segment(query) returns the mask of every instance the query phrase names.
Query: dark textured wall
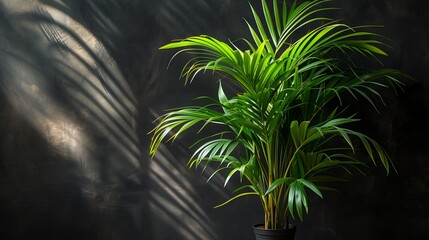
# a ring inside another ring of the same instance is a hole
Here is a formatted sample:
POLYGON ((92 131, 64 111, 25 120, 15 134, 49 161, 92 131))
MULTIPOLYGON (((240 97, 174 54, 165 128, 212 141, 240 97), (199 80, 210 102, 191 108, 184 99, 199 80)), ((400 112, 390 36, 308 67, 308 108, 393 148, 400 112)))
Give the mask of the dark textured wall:
MULTIPOLYGON (((171 68, 165 69, 173 52, 161 52, 157 48, 173 39, 200 34, 209 34, 224 40, 248 37, 243 17, 250 19, 248 4, 246 0, 123 0, 79 0, 0 0, 0 201, 0 239, 155 239, 195 239, 208 240, 253 239, 251 225, 263 220, 257 199, 251 197, 238 200, 220 209, 211 208, 229 197, 234 185, 223 188, 223 178, 219 176, 206 185, 207 175, 186 169, 188 138, 179 139, 174 146, 165 145, 152 161, 148 157, 149 130, 153 127, 152 122, 164 109, 189 103, 198 94, 216 94, 216 80, 201 78, 186 89, 178 78, 184 58, 177 58, 171 68)), ((297 240, 412 239, 429 239, 429 166, 426 137, 429 133, 425 115, 429 109, 427 71, 429 59, 429 1, 415 0, 336 0, 331 5, 343 8, 334 15, 352 25, 371 24, 384 25, 380 32, 392 40, 389 58, 384 59, 385 66, 403 70, 420 82, 408 84, 398 97, 387 95, 387 108, 381 107, 380 113, 356 103, 366 132, 380 141, 391 155, 399 173, 386 176, 380 168, 369 168, 366 177, 356 177, 348 184, 339 186, 341 193, 328 193, 323 200, 311 200, 310 212, 303 222, 298 222, 297 240)))

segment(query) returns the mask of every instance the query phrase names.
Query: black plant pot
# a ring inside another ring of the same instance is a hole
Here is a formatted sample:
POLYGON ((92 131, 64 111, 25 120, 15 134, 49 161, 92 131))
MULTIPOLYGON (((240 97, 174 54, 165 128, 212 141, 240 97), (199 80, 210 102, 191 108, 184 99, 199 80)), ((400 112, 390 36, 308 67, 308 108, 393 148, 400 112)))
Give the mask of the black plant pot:
POLYGON ((263 224, 259 224, 254 226, 255 239, 258 240, 293 240, 295 236, 296 229, 296 225, 289 225, 289 229, 264 229, 263 224))

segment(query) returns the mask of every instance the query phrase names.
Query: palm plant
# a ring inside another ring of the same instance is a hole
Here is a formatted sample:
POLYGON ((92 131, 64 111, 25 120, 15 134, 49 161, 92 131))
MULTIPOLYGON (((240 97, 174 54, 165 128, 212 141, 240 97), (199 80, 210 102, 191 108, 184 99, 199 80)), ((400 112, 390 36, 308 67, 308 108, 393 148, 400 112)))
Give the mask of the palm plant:
POLYGON ((178 53, 188 53, 193 56, 183 69, 182 75, 188 84, 200 73, 210 72, 220 75, 220 81, 230 81, 240 88, 234 96, 227 96, 219 82, 217 99, 202 95, 204 102, 201 106, 186 106, 171 110, 159 118, 157 126, 151 131, 152 135, 150 151, 153 156, 163 141, 172 141, 192 127, 197 127, 200 131, 211 125, 222 125, 224 130, 218 133, 205 135, 192 146, 196 149, 189 161, 189 166, 218 164, 212 176, 226 170, 226 185, 233 175, 238 175, 244 184, 236 189, 236 195, 220 206, 240 197, 251 195, 258 195, 265 214, 265 229, 287 229, 290 216, 294 218, 297 214, 301 220, 304 212, 308 212, 308 192, 322 197, 322 190, 330 190, 326 183, 342 180, 336 174, 335 169, 344 170, 348 173, 361 172, 366 165, 365 159, 374 164, 381 162, 388 174, 393 165, 388 155, 379 143, 362 132, 350 128, 359 120, 355 114, 346 114, 347 105, 343 104, 345 95, 364 100, 376 108, 376 100, 383 102, 381 90, 385 88, 400 88, 402 84, 398 79, 403 74, 393 69, 370 69, 361 66, 363 61, 387 55, 381 48, 385 45, 382 36, 368 30, 369 26, 352 27, 318 14, 332 9, 321 5, 331 0, 317 0, 300 3, 294 2, 290 5, 273 0, 271 5, 262 0, 262 15, 250 5, 255 24, 247 23, 251 36, 250 40, 243 39, 246 50, 241 49, 232 42, 223 42, 213 37, 203 35, 190 37, 164 45, 161 49, 179 49, 178 53), (357 157, 357 150, 362 150, 368 157, 357 157), (310 31, 306 28, 318 25, 310 31), (308 30, 304 35, 302 30, 308 30))

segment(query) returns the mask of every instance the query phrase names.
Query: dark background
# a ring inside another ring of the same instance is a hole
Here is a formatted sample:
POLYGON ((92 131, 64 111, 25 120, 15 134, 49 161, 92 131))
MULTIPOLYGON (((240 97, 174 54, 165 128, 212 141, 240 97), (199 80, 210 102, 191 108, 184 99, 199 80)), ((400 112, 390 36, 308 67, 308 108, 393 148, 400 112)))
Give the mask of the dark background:
MULTIPOLYGON (((222 175, 206 184, 207 174, 187 169, 186 163, 190 153, 187 144, 194 136, 187 136, 170 145, 164 145, 152 161, 148 155, 149 131, 153 126, 152 121, 167 108, 189 104, 194 97, 204 94, 215 96, 217 82, 209 76, 202 76, 187 88, 178 77, 185 58, 180 56, 167 71, 167 65, 173 52, 159 51, 158 47, 172 40, 192 35, 208 34, 223 40, 249 37, 243 18, 252 19, 246 0, 80 0, 0 0, 0 167, 0 239, 197 239, 206 240, 253 239, 252 225, 264 221, 257 198, 251 197, 239 199, 220 209, 212 207, 228 199, 236 182, 224 188, 222 175)), ((342 9, 330 14, 352 25, 384 25, 376 30, 390 39, 389 57, 382 59, 386 67, 401 69, 419 82, 408 82, 404 92, 396 96, 386 91, 386 107, 380 107, 379 113, 359 102, 353 104, 363 120, 364 132, 380 141, 392 158, 399 173, 386 176, 381 168, 369 168, 366 177, 356 176, 350 183, 339 186, 340 193, 326 193, 323 200, 314 198, 304 222, 299 222, 296 240, 413 239, 429 239, 429 167, 427 145, 428 81, 426 77, 429 59, 429 0, 337 0, 328 4, 342 9)), ((259 0, 251 0, 255 7, 259 10, 259 0)))

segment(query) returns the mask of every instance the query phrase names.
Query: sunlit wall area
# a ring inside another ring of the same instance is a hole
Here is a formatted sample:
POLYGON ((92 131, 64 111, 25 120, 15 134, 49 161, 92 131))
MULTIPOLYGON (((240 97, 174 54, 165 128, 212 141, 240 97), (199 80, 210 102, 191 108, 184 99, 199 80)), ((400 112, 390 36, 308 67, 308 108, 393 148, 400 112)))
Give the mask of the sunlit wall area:
MULTIPOLYGON (((202 95, 217 96, 218 79, 209 74, 196 79, 191 85, 185 87, 183 79, 179 79, 186 57, 180 56, 169 62, 175 52, 159 49, 163 44, 192 35, 207 34, 225 41, 249 37, 244 19, 251 19, 249 1, 259 10, 259 0, 122 0, 0 0, 0 239, 87 239, 208 240, 253 239, 252 225, 264 221, 258 199, 253 196, 236 200, 221 208, 212 208, 230 198, 239 178, 232 179, 229 185, 223 186, 226 176, 218 175, 206 182, 216 166, 210 166, 203 172, 188 167, 187 162, 192 153, 188 146, 196 137, 190 133, 172 144, 164 144, 153 158, 149 155, 150 130, 155 126, 154 122, 167 109, 194 103, 193 98, 202 95)), ((332 14, 352 24, 384 24, 380 31, 392 40, 391 56, 385 60, 386 66, 403 70, 420 81, 405 87, 406 92, 388 103, 390 109, 381 108, 380 115, 361 105, 359 111, 366 116, 365 128, 376 134, 387 147, 400 173, 387 177, 377 170, 372 170, 373 177, 359 179, 340 189, 342 193, 328 193, 323 200, 312 199, 309 215, 303 223, 296 221, 300 229, 296 240, 325 239, 401 239, 424 239, 429 236, 428 155, 425 150, 427 131, 424 113, 429 109, 427 81, 425 72, 429 59, 429 1, 409 0, 355 1, 333 0, 342 10, 332 14), (409 230, 397 230, 398 225, 406 226, 409 230)), ((237 90, 224 81, 227 92, 237 90)))
POLYGON ((61 2, 11 1, 2 1, 1 9, 3 18, 1 27, 2 37, 1 52, 2 74, 2 89, 4 112, 2 120, 5 130, 2 145, 2 171, 2 221, 5 230, 2 234, 9 238, 34 235, 47 238, 62 238, 59 234, 81 236, 88 235, 96 237, 104 226, 97 224, 109 207, 112 190, 122 185, 124 181, 137 181, 135 176, 140 168, 140 151, 138 147, 138 138, 135 131, 136 100, 116 63, 100 40, 68 12, 70 7, 61 2))
POLYGON ((139 139, 136 133, 136 98, 117 63, 109 52, 105 43, 88 28, 82 16, 72 14, 74 6, 62 1, 2 1, 0 6, 2 15, 0 60, 2 67, 1 75, 2 101, 2 157, 2 221, 4 229, 3 233, 9 239, 35 235, 43 238, 62 239, 61 235, 98 237, 107 226, 100 225, 98 221, 109 221, 109 210, 114 189, 123 187, 125 182, 139 183, 140 156, 139 139))
MULTIPOLYGON (((212 11, 213 3, 196 2, 190 5, 181 2, 115 1, 29 1, 1 1, 0 50, 1 76, 1 184, 0 193, 2 218, 1 235, 5 239, 24 238, 31 236, 47 239, 137 239, 223 239, 215 229, 222 225, 213 221, 214 206, 227 199, 226 191, 232 189, 223 187, 223 179, 214 178, 211 185, 205 185, 208 173, 201 177, 195 172, 190 174, 186 165, 186 150, 182 148, 175 153, 166 147, 153 160, 149 159, 147 133, 164 106, 168 106, 185 92, 171 92, 178 86, 183 86, 173 70, 174 84, 166 83, 168 76, 165 71, 169 59, 159 53, 157 48, 172 35, 183 35, 210 27, 210 19, 203 20, 205 11, 212 11), (186 15, 198 8, 200 21, 196 24, 186 15), (176 19, 189 23, 184 25, 176 19)), ((211 92, 208 82, 201 87, 211 92)))

